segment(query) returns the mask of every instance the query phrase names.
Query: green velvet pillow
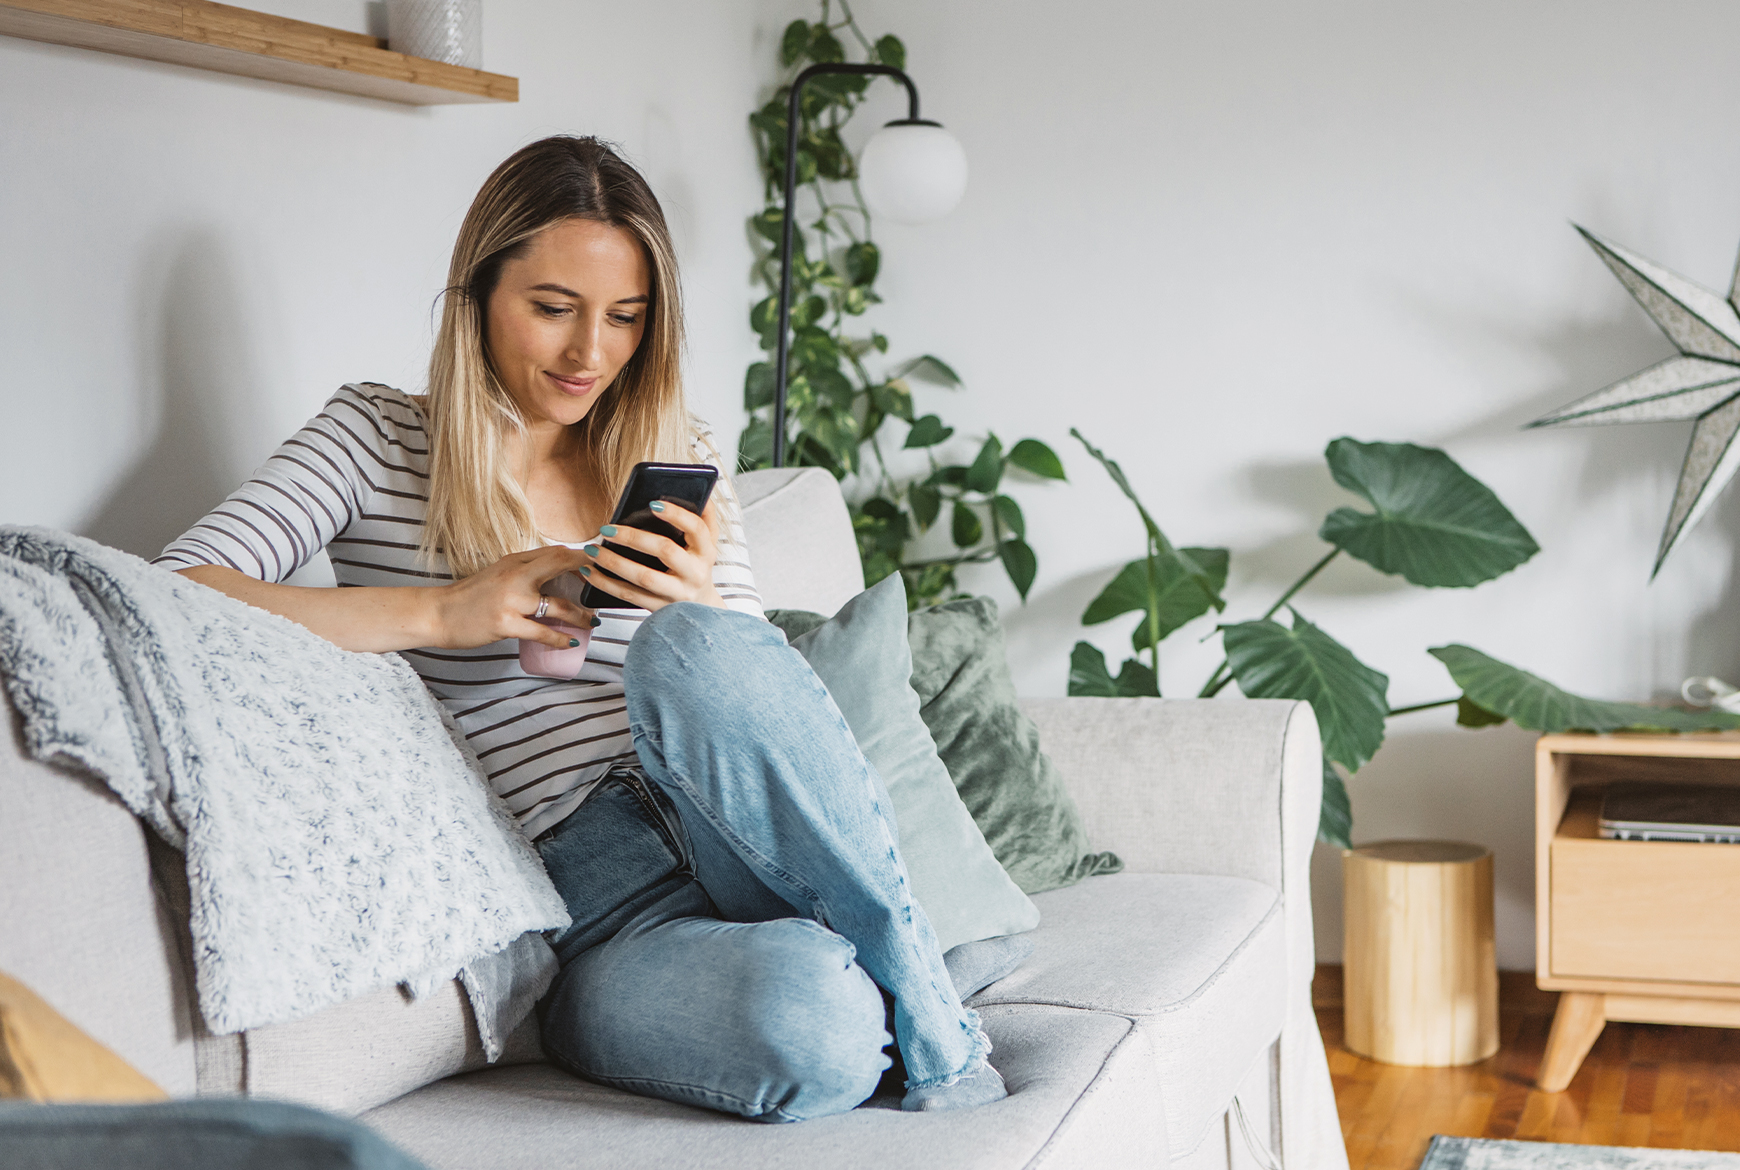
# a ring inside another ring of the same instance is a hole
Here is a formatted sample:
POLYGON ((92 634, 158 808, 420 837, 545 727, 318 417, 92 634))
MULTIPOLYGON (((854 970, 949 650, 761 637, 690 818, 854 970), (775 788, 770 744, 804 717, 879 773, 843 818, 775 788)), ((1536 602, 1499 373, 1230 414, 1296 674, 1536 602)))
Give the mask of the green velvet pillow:
MULTIPOLYGON (((1086 876, 1120 871, 1123 862, 1111 853, 1090 853, 1082 819, 1054 764, 1039 749, 1037 727, 1020 711, 1008 665, 995 603, 986 597, 950 602, 910 614, 907 619, 912 688, 921 703, 920 713, 956 789, 996 858, 1019 887, 1029 894, 1074 884, 1086 876)), ((825 618, 800 611, 771 611, 768 618, 794 637, 821 626, 825 618)))
POLYGON ((801 636, 793 636, 794 626, 778 623, 824 683, 865 755, 882 778, 890 794, 901 849, 916 901, 925 911, 944 951, 966 942, 1029 931, 1039 924, 1039 911, 1004 871, 959 795, 920 714, 919 699, 911 684, 912 659, 907 640, 907 608, 903 582, 896 574, 850 601, 832 620, 803 614, 801 636))

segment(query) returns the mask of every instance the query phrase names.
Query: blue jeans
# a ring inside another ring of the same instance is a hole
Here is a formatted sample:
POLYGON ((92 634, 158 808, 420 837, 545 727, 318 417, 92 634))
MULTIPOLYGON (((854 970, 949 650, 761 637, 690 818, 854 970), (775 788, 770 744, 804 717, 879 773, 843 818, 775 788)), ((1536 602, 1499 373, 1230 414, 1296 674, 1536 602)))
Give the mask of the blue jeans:
POLYGON ((551 939, 562 969, 540 1007, 544 1048, 552 1060, 581 1076, 650 1095, 775 1122, 848 1111, 871 1095, 888 1063, 883 988, 893 997, 894 1025, 911 1088, 942 1084, 979 1068, 989 1048, 974 1013, 960 1005, 925 913, 912 900, 885 790, 818 678, 777 629, 751 616, 690 604, 662 608, 640 626, 624 667, 631 730, 642 768, 611 773, 576 811, 539 841, 539 850, 574 923, 551 939))

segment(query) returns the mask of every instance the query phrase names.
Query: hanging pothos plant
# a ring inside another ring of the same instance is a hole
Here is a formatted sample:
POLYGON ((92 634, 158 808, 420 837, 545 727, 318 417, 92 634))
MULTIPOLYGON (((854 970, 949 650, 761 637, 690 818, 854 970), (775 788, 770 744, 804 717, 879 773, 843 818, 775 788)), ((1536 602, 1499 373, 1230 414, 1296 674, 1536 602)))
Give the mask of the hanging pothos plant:
MULTIPOLYGON (((799 217, 793 231, 791 341, 787 393, 788 462, 823 467, 839 478, 856 477, 850 508, 868 586, 899 570, 905 576, 910 604, 918 608, 958 593, 957 569, 963 564, 999 561, 1024 600, 1038 571, 1019 504, 1003 490, 1011 468, 1046 479, 1065 479, 1061 461, 1046 444, 1028 437, 1006 449, 994 434, 984 438, 971 462, 949 462, 938 455, 956 433, 935 414, 916 414, 912 382, 954 389, 961 381, 949 364, 929 353, 890 363, 888 337, 864 326, 864 315, 882 300, 874 290, 882 258, 871 236, 871 217, 858 186, 856 163, 840 133, 863 100, 872 78, 861 75, 822 75, 805 84, 798 149, 799 217), (945 516, 952 553, 920 558, 912 546, 945 516), (924 451, 927 463, 916 476, 890 469, 886 447, 924 451)), ((822 0, 819 21, 793 20, 781 39, 780 62, 787 80, 751 118, 764 181, 766 207, 749 221, 757 248, 756 276, 770 293, 753 307, 749 320, 769 358, 748 367, 744 404, 751 419, 738 444, 744 468, 771 466, 785 151, 790 79, 809 64, 847 61, 846 35, 865 62, 905 67, 905 46, 893 34, 871 41, 862 33, 845 0, 822 0)))
MULTIPOLYGON (((1218 625, 1225 657, 1197 694, 1211 698, 1235 682, 1246 696, 1310 701, 1323 735, 1323 785, 1319 837, 1348 848, 1353 818, 1342 774, 1358 771, 1382 746, 1389 717, 1456 704, 1459 724, 1477 728, 1512 721, 1528 730, 1692 730, 1740 728, 1740 717, 1715 710, 1695 712, 1581 698, 1465 645, 1446 645, 1427 651, 1444 664, 1462 693, 1454 698, 1391 709, 1386 675, 1365 664, 1290 603, 1302 589, 1342 553, 1425 587, 1470 587, 1495 578, 1528 561, 1539 547, 1493 492, 1440 450, 1402 443, 1364 443, 1343 437, 1330 442, 1324 454, 1336 483, 1366 499, 1373 511, 1341 507, 1327 515, 1317 535, 1332 547, 1256 619, 1218 625), (1284 606, 1290 611, 1288 626, 1274 619, 1284 606)), ((1131 637, 1136 656, 1125 660, 1114 678, 1099 648, 1080 640, 1071 655, 1069 695, 1159 696, 1159 643, 1179 628, 1210 611, 1223 612, 1230 553, 1224 548, 1175 548, 1143 506, 1121 467, 1072 428, 1071 432, 1136 507, 1146 533, 1146 555, 1125 565, 1082 614, 1083 624, 1093 625, 1133 612, 1142 615, 1131 637)))

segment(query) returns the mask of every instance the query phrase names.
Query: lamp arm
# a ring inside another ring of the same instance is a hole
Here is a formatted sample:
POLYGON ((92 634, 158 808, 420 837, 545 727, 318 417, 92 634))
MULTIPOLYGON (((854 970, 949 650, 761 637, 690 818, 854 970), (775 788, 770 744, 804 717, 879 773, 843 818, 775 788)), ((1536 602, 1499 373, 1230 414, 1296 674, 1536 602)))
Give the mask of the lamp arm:
POLYGON ((845 63, 818 63, 801 71, 791 85, 788 103, 778 318, 773 429, 772 463, 775 468, 784 466, 786 431, 787 387, 790 341, 790 313, 794 209, 797 179, 797 144, 801 111, 801 93, 805 84, 814 77, 827 74, 881 75, 893 77, 905 85, 909 99, 909 122, 920 122, 918 91, 912 79, 903 71, 889 65, 845 63))

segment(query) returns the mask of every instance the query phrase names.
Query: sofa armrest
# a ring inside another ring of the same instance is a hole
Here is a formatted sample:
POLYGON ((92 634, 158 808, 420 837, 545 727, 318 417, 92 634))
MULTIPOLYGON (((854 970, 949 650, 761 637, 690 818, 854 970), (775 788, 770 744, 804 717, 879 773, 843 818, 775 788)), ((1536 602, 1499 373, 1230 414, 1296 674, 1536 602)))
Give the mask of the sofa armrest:
POLYGON ((1270 1123, 1276 1152, 1289 1167, 1344 1170, 1348 1165, 1325 1055, 1311 1005, 1310 986, 1315 965, 1308 866, 1318 823, 1322 772, 1319 728, 1309 703, 1278 700, 1193 700, 1072 698, 1023 701, 1023 708, 1039 727, 1041 746, 1059 768, 1084 817, 1091 848, 1116 851, 1132 871, 1227 875, 1258 880, 1278 890, 1286 926, 1288 1020, 1274 1050, 1270 1123))

